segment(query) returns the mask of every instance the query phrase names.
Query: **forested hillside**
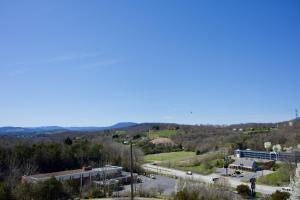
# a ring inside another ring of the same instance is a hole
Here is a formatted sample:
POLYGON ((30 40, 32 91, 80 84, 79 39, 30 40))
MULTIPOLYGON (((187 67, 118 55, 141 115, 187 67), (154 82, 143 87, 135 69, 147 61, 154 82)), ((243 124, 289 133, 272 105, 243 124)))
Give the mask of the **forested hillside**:
POLYGON ((2 183, 0 186, 0 191, 4 188, 7 194, 11 194, 19 187, 21 176, 39 173, 52 172, 72 169, 76 169, 86 166, 100 167, 106 164, 110 164, 123 166, 127 171, 129 168, 129 148, 128 144, 132 141, 134 148, 134 161, 135 159, 134 171, 140 172, 140 165, 143 161, 143 154, 157 153, 179 151, 193 151, 199 154, 211 151, 221 150, 225 149, 230 152, 237 148, 244 149, 248 148, 258 150, 264 150, 264 142, 269 141, 273 144, 279 144, 283 147, 291 147, 296 148, 300 141, 300 123, 295 121, 293 123, 287 122, 275 124, 245 124, 226 126, 200 125, 185 125, 173 124, 151 123, 139 124, 134 126, 121 129, 116 129, 91 132, 75 132, 69 131, 61 133, 51 134, 40 134, 28 137, 6 136, 0 136, 0 179, 2 183))
POLYGON ((283 147, 296 147, 300 142, 300 121, 293 121, 292 124, 289 122, 285 122, 273 124, 269 123, 266 124, 260 123, 240 124, 227 126, 205 125, 189 125, 167 124, 142 124, 120 131, 112 131, 111 134, 115 141, 122 142, 132 138, 135 145, 143 149, 145 153, 156 153, 172 151, 180 149, 195 151, 202 153, 219 149, 226 148, 230 150, 238 149, 248 149, 264 150, 264 142, 270 141, 273 144, 279 144, 283 147), (169 138, 167 140, 161 138, 169 138), (156 141, 163 141, 160 143, 156 141))

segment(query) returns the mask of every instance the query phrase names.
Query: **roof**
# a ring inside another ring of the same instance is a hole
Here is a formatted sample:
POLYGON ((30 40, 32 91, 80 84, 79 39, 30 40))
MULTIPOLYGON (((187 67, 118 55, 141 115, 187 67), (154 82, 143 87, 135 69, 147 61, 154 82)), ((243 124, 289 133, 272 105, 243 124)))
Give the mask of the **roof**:
POLYGON ((277 153, 273 151, 269 152, 265 151, 260 151, 248 149, 244 150, 236 149, 235 152, 246 152, 257 153, 261 153, 266 154, 266 153, 268 154, 272 153, 276 154, 277 153))
POLYGON ((84 170, 82 169, 77 169, 75 170, 69 170, 57 172, 48 173, 44 173, 32 175, 30 175, 30 177, 37 178, 53 177, 58 176, 68 175, 72 174, 76 174, 84 172, 84 170))
POLYGON ((254 160, 246 159, 237 159, 231 164, 229 165, 234 166, 239 166, 243 167, 252 168, 255 164, 256 162, 254 160))
POLYGON ((68 175, 82 174, 94 172, 98 172, 110 170, 116 169, 118 170, 122 170, 122 167, 114 166, 109 166, 111 165, 100 168, 94 168, 90 170, 79 169, 73 170, 60 171, 58 172, 46 173, 36 174, 28 176, 29 177, 33 178, 40 179, 51 177, 67 176, 68 175))

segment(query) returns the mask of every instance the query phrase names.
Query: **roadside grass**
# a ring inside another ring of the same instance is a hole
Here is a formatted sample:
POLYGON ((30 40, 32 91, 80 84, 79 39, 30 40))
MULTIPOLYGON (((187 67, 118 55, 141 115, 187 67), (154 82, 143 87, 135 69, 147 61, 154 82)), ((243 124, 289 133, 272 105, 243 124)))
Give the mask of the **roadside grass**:
POLYGON ((261 193, 259 192, 258 192, 257 191, 255 197, 257 198, 261 198, 265 196, 261 193))
POLYGON ((290 176, 288 168, 285 164, 282 164, 277 171, 271 174, 266 175, 257 179, 257 183, 260 184, 275 186, 285 186, 289 184, 290 182, 290 176))
POLYGON ((163 153, 155 154, 151 154, 144 156, 144 162, 148 162, 147 163, 151 162, 160 161, 160 162, 165 161, 175 161, 183 159, 188 157, 192 157, 195 156, 195 152, 182 151, 178 151, 176 152, 163 153))
POLYGON ((204 164, 200 164, 196 166, 190 166, 184 167, 178 166, 174 167, 183 171, 191 171, 195 173, 198 173, 203 175, 207 175, 215 172, 216 168, 217 167, 212 166, 208 166, 204 164))

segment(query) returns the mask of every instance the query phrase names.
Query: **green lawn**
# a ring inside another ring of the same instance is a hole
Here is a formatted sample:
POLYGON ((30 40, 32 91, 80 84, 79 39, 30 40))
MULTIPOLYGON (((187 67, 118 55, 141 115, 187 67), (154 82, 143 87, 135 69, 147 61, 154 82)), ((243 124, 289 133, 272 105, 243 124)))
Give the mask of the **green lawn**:
POLYGON ((218 167, 222 167, 223 165, 223 161, 220 157, 220 154, 216 153, 208 153, 206 154, 190 157, 190 159, 183 159, 183 162, 171 162, 162 162, 161 165, 163 166, 181 170, 186 171, 192 171, 192 172, 201 174, 206 175, 213 173, 216 169, 218 167))
POLYGON ((289 184, 289 177, 284 174, 282 174, 279 172, 275 172, 259 178, 258 177, 257 183, 260 184, 276 186, 284 186, 289 184))
POLYGON ((290 177, 288 167, 284 165, 280 165, 279 169, 275 172, 271 174, 269 174, 265 176, 258 178, 257 182, 258 184, 262 184, 276 186, 284 186, 288 185, 290 181, 290 177))
POLYGON ((177 131, 175 130, 161 130, 159 131, 152 131, 148 133, 148 137, 151 139, 154 139, 160 137, 170 137, 177 134, 177 131))
POLYGON ((177 131, 175 130, 160 130, 162 131, 158 131, 159 136, 162 137, 169 137, 173 135, 176 135, 177 133, 177 131))
POLYGON ((163 161, 174 161, 182 159, 189 157, 195 156, 195 152, 179 151, 177 152, 162 153, 156 154, 151 154, 144 156, 144 161, 146 162, 163 161))
POLYGON ((172 168, 185 171, 192 171, 192 172, 206 175, 215 172, 216 167, 221 167, 223 166, 223 162, 222 155, 218 153, 209 153, 201 155, 197 155, 193 152, 189 152, 181 151, 179 152, 164 153, 156 154, 151 154, 144 157, 145 162, 149 162, 160 161, 159 165, 170 168, 172 168))

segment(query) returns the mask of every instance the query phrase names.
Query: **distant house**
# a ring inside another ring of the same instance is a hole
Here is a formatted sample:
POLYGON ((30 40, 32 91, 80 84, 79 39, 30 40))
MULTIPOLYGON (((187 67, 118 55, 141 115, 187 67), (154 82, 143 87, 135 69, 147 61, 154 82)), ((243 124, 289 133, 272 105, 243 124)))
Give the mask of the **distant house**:
POLYGON ((236 159, 233 163, 229 165, 229 168, 236 169, 251 171, 257 171, 258 169, 256 162, 254 160, 246 159, 238 158, 240 159, 236 159))

